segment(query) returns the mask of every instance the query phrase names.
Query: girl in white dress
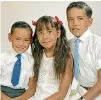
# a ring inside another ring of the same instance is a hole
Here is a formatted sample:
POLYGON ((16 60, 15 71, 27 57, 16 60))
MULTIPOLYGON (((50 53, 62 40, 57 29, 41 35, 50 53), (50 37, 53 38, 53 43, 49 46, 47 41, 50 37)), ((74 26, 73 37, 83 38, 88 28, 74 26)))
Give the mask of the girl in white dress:
POLYGON ((33 100, 70 100, 70 96, 69 98, 70 92, 70 88, 73 76, 73 58, 70 51, 66 37, 66 32, 61 21, 56 17, 54 18, 50 16, 43 16, 37 20, 36 24, 36 26, 34 22, 35 27, 35 33, 33 39, 32 45, 31 46, 32 50, 32 54, 34 58, 34 71, 35 77, 37 81, 36 92, 32 99, 33 100))

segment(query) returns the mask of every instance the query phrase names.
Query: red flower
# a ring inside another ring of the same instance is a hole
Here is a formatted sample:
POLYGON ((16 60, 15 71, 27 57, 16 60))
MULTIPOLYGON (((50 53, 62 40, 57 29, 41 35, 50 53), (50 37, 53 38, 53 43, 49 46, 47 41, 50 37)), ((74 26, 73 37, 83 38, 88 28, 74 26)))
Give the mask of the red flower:
POLYGON ((55 18, 58 24, 61 26, 63 25, 62 21, 60 20, 59 19, 56 15, 55 18))
POLYGON ((36 26, 36 22, 34 21, 32 21, 32 25, 36 26))

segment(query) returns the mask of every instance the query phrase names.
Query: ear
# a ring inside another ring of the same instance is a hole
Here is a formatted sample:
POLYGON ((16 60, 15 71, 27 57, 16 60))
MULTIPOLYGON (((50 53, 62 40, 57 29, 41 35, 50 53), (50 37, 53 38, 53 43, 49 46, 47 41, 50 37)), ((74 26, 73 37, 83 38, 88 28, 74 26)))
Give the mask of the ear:
POLYGON ((91 26, 93 21, 93 18, 89 18, 88 21, 88 26, 91 26))
POLYGON ((12 36, 10 32, 8 35, 8 38, 9 42, 12 42, 12 36))
POLYGON ((59 29, 58 28, 57 34, 57 38, 59 38, 61 34, 61 30, 59 29))

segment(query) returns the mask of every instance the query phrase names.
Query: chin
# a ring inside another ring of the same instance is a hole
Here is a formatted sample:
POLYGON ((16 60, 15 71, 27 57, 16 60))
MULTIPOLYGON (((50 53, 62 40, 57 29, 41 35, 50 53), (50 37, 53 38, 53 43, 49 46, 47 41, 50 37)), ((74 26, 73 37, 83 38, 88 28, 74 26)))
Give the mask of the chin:
POLYGON ((76 37, 80 37, 82 35, 79 33, 75 33, 74 34, 76 37))
POLYGON ((16 52, 19 54, 23 54, 21 53, 25 52, 25 50, 23 51, 18 50, 16 52))

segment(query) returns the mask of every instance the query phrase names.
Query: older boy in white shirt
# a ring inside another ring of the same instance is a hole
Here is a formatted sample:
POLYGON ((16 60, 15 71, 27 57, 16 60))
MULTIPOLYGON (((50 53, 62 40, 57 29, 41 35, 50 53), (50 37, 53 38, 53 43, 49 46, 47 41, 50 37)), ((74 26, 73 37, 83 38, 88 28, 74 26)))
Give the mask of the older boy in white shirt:
POLYGON ((77 99, 80 100, 101 100, 101 38, 91 33, 92 32, 88 29, 90 25, 91 27, 92 21, 92 17, 91 19, 92 12, 91 8, 84 2, 80 2, 80 1, 78 2, 74 2, 72 3, 68 6, 66 11, 67 15, 67 19, 69 28, 71 33, 75 36, 74 39, 70 40, 70 44, 73 54, 76 51, 76 53, 74 55, 74 65, 75 65, 74 69, 74 73, 75 77, 79 83, 78 87, 77 88, 77 92, 82 96, 77 99), (78 39, 78 43, 77 41, 78 39), (75 51, 74 50, 75 48, 75 51))

